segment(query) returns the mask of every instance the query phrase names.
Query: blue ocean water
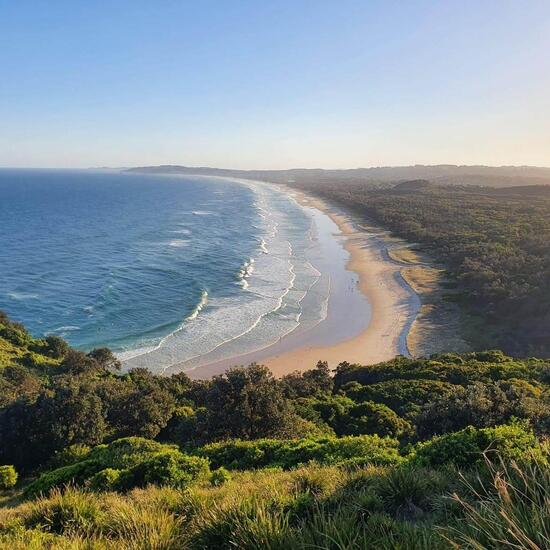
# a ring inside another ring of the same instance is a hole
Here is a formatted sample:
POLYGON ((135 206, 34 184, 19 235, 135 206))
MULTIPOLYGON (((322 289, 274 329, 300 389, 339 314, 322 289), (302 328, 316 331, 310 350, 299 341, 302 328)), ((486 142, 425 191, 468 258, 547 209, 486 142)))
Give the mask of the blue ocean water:
MULTIPOLYGON (((0 171, 0 308, 29 328, 34 335, 58 334, 83 351, 107 345, 120 355, 128 367, 143 366, 159 372, 178 364, 183 370, 261 348, 277 342, 287 334, 316 326, 326 317, 333 276, 340 286, 354 284, 353 275, 344 270, 347 253, 331 239, 332 252, 320 236, 313 215, 272 185, 206 177, 170 177, 101 171, 5 170, 0 171), (338 269, 347 275, 330 273, 338 269)), ((351 313, 358 304, 350 302, 351 313)), ((326 226, 327 235, 335 228, 326 226)))

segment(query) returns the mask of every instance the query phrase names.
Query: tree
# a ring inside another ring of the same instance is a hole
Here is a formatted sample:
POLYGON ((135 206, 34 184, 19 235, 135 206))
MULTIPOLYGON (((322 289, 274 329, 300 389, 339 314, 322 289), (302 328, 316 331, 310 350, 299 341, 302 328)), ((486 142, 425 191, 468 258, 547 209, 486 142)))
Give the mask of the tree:
POLYGON ((77 444, 96 445, 101 443, 106 433, 106 428, 101 399, 93 393, 92 389, 81 385, 78 380, 62 378, 56 380, 51 390, 43 391, 34 403, 16 402, 4 409, 0 415, 0 461, 13 464, 20 468, 28 470, 46 462, 57 452, 70 445, 77 444))
POLYGON ((100 391, 105 400, 107 409, 107 419, 112 426, 116 437, 122 437, 132 435, 150 438, 156 437, 161 429, 165 427, 172 414, 174 407, 174 399, 162 385, 158 378, 145 369, 133 369, 127 377, 120 380, 115 379, 102 382, 100 391))
POLYGON ((66 355, 70 348, 67 342, 62 338, 56 335, 50 335, 45 338, 46 348, 45 354, 57 359, 63 358, 66 355))
POLYGON ((525 418, 537 422, 541 419, 550 417, 550 411, 548 403, 539 398, 535 388, 529 384, 522 381, 516 382, 510 380, 486 384, 479 382, 457 390, 453 395, 443 397, 428 404, 418 418, 418 432, 421 437, 428 437, 433 435, 456 431, 469 426, 481 428, 507 423, 512 417, 525 418))
POLYGON ((182 446, 192 443, 200 439, 200 433, 205 424, 207 415, 207 410, 203 408, 194 409, 188 406, 180 406, 175 409, 165 428, 159 434, 158 439, 162 441, 170 441, 178 444, 182 446))
POLYGON ((396 413, 387 406, 367 401, 353 406, 343 415, 339 419, 337 430, 338 435, 372 435, 376 434, 380 436, 400 437, 413 432, 411 424, 397 415, 396 413))
POLYGON ((206 437, 210 439, 221 439, 231 437, 250 439, 265 437, 273 437, 288 429, 288 425, 295 420, 288 401, 284 396, 281 386, 275 379, 267 367, 252 363, 249 367, 239 367, 233 368, 221 375, 214 377, 210 388, 206 396, 206 406, 209 412, 207 422, 207 432, 206 437))
POLYGON ((109 370, 120 370, 121 366, 121 363, 111 351, 110 349, 106 348, 96 348, 87 354, 87 356, 96 361, 103 369, 109 370))
POLYGON ((304 372, 294 372, 284 376, 280 381, 287 396, 292 398, 299 397, 309 397, 327 395, 331 393, 333 388, 333 381, 327 361, 319 361, 314 369, 308 370, 304 372))
POLYGON ((60 365, 61 370, 65 373, 75 375, 86 374, 98 372, 101 368, 100 364, 94 359, 84 353, 71 349, 65 354, 65 355, 63 360, 60 365))
POLYGON ((5 407, 17 399, 30 402, 34 401, 40 392, 42 385, 40 378, 32 371, 20 365, 8 365, 1 371, 0 378, 0 407, 5 407))
POLYGON ((36 421, 36 406, 22 401, 16 401, 1 410, 0 417, 0 462, 13 464, 21 469, 28 470, 45 461, 49 457, 48 450, 41 446, 42 438, 41 430, 36 421))
POLYGON ((53 395, 45 397, 38 402, 38 421, 44 425, 45 434, 55 442, 56 450, 74 444, 96 445, 102 442, 105 432, 105 424, 102 403, 99 397, 91 389, 76 382, 71 383, 58 387, 53 395))

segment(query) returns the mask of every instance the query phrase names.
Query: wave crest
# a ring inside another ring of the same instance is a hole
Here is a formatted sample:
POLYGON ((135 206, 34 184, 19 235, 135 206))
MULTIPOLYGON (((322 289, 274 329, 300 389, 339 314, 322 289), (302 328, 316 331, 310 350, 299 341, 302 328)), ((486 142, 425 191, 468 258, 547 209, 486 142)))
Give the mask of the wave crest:
POLYGON ((254 259, 250 258, 249 260, 244 262, 237 274, 237 278, 239 283, 245 289, 247 289, 249 285, 247 279, 253 273, 254 269, 254 259))
POLYGON ((192 312, 186 319, 186 320, 190 320, 195 319, 206 304, 208 300, 208 293, 206 290, 202 290, 201 295, 201 299, 192 312))

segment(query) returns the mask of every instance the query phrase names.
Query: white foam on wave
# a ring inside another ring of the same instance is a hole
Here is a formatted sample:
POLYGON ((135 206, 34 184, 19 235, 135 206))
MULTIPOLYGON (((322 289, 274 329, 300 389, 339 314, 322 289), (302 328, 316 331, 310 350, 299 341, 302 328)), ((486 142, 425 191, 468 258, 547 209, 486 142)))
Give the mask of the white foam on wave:
POLYGON ((122 361, 127 361, 142 356, 147 355, 161 348, 167 340, 175 335, 184 328, 185 324, 190 321, 195 320, 208 302, 208 293, 204 288, 201 292, 201 296, 199 301, 191 313, 183 321, 178 328, 164 337, 155 345, 145 346, 117 353, 117 357, 122 361))
POLYGON ((237 274, 237 279, 239 284, 245 289, 249 288, 249 284, 247 280, 252 274, 254 270, 254 264, 255 260, 251 257, 249 260, 244 262, 237 274))
MULTIPOLYGON (((291 317, 279 315, 279 322, 274 321, 278 329, 274 332, 267 327, 273 327, 274 320, 280 311, 286 306, 285 298, 293 291, 296 278, 295 267, 288 257, 288 272, 291 276, 282 294, 277 298, 273 308, 259 315, 251 325, 243 331, 231 337, 220 342, 205 353, 199 353, 185 360, 180 366, 186 371, 193 370, 199 366, 223 358, 222 348, 226 350, 232 343, 236 343, 240 346, 245 345, 248 351, 257 351, 275 343, 295 330, 300 324, 302 310, 300 305, 303 299, 319 279, 315 274, 320 274, 308 261, 304 265, 309 267, 314 275, 314 279, 305 290, 299 292, 300 297, 297 301, 298 313, 291 317), (210 360, 204 356, 210 357, 210 360)), ((288 252, 292 254, 292 244, 287 241, 288 252)), ((163 373, 170 366, 163 368, 163 373)), ((272 296, 263 296, 268 299, 272 296)))
POLYGON ((180 248, 185 247, 189 245, 190 241, 185 239, 177 239, 170 241, 168 244, 168 246, 176 248, 180 248))
POLYGON ((67 325, 65 326, 61 326, 54 329, 48 332, 46 335, 50 335, 54 334, 63 336, 70 332, 73 332, 81 329, 81 327, 77 325, 67 325))
POLYGON ((201 298, 199 302, 196 306, 192 313, 185 319, 187 320, 191 320, 195 319, 207 303, 208 299, 208 293, 206 290, 202 290, 201 294, 201 298))
POLYGON ((6 294, 9 298, 20 301, 35 299, 39 299, 39 295, 34 293, 16 292, 10 292, 6 294))
POLYGON ((177 230, 171 230, 168 232, 175 234, 189 235, 192 232, 188 229, 179 229, 177 230))
POLYGON ((197 210, 199 211, 192 211, 192 214, 196 216, 204 216, 211 215, 214 213, 210 211, 197 210))
POLYGON ((237 273, 237 280, 241 283, 245 283, 248 278, 254 271, 254 258, 250 258, 245 262, 244 262, 237 273))
MULTIPOLYGON (((283 292, 277 299, 274 307, 259 315, 253 322, 253 323, 242 331, 228 338, 222 340, 213 347, 203 352, 194 355, 185 359, 185 363, 189 363, 196 359, 208 354, 211 354, 220 348, 238 340, 254 331, 265 317, 278 311, 283 306, 284 298, 289 292, 292 289, 296 275, 294 273, 292 264, 289 262, 290 267, 288 272, 291 274, 291 278, 283 292)), ((168 365, 163 368, 161 372, 165 372, 171 365, 168 365)), ((287 333, 283 333, 279 338, 284 335, 287 333)), ((294 329, 291 329, 287 332, 290 332, 294 329)), ((196 367, 192 367, 189 371, 196 367)), ((288 245, 291 248, 290 242, 288 245)), ((266 296, 268 298, 272 297, 266 296)))

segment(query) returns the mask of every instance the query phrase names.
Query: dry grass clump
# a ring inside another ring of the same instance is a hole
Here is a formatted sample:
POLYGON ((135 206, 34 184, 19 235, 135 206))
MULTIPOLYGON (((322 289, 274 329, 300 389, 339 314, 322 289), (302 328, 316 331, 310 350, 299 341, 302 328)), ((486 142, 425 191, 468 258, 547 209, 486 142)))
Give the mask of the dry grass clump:
POLYGON ((520 466, 514 462, 508 464, 504 462, 492 463, 488 461, 489 475, 484 477, 478 476, 473 479, 463 478, 464 494, 453 494, 452 499, 462 507, 463 517, 453 526, 442 528, 441 532, 453 548, 480 550, 487 548, 539 550, 550 548, 550 470, 546 464, 535 462, 520 466))

